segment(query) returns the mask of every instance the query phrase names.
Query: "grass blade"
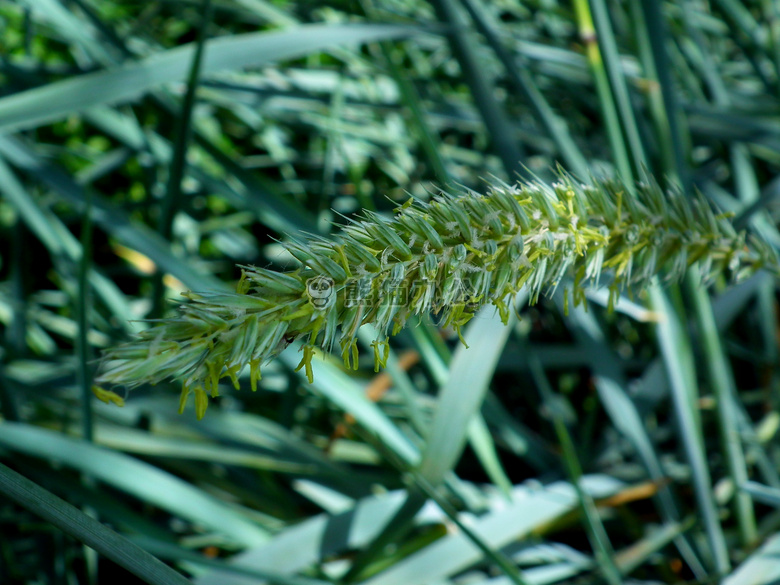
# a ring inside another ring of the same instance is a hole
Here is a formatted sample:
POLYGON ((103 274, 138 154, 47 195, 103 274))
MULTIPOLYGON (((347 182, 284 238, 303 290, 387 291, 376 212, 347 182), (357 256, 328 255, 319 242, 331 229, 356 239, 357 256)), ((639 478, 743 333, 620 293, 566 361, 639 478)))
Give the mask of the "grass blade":
POLYGON ((448 37, 452 51, 460 65, 462 74, 471 91, 475 102, 497 154, 501 158, 507 176, 519 175, 523 176, 527 173, 522 165, 524 155, 512 131, 512 125, 505 113, 501 104, 495 99, 491 82, 477 60, 476 48, 466 29, 464 20, 453 0, 432 0, 439 21, 449 26, 448 37))
MULTIPOLYGON (((705 289, 700 286, 694 286, 689 288, 693 301, 710 385, 715 395, 719 427, 729 475, 735 486, 743 485, 749 478, 734 405, 735 387, 734 377, 722 345, 715 321, 712 305, 705 289)), ((734 507, 738 522, 743 545, 750 546, 757 541, 756 521, 752 503, 749 496, 745 493, 737 492, 734 499, 734 507)), ((692 269, 692 281, 700 281, 701 277, 698 270, 692 269)))
POLYGON ((689 344, 675 313, 659 286, 655 285, 650 290, 652 308, 665 316, 658 324, 658 342, 666 367, 672 394, 677 425, 690 468, 699 510, 705 527, 710 549, 712 568, 719 574, 726 574, 730 569, 728 551, 714 500, 709 469, 707 465, 700 424, 694 410, 694 396, 697 390, 691 374, 690 362, 686 363, 685 358, 691 354, 689 344))
POLYGON ((23 424, 6 422, 0 425, 0 443, 7 449, 37 457, 52 459, 75 468, 107 484, 132 494, 141 499, 199 523, 225 535, 239 543, 249 546, 258 544, 267 540, 267 535, 261 528, 241 516, 224 504, 182 480, 136 459, 76 440, 55 432, 23 424))
POLYGON ((155 585, 187 585, 190 581, 139 547, 71 505, 0 463, 0 492, 11 500, 41 517, 66 533, 114 561, 148 583, 155 585))
POLYGON ((502 323, 492 307, 486 307, 473 318, 465 335, 466 346, 459 346, 452 359, 447 380, 440 390, 437 409, 419 468, 420 475, 431 485, 437 486, 454 467, 461 453, 467 437, 467 430, 471 420, 479 410, 494 373, 495 367, 507 341, 511 328, 502 323))
MULTIPOLYGON (((168 181, 165 196, 161 204, 158 228, 158 233, 166 240, 171 240, 173 220, 182 203, 182 180, 185 174, 187 153, 192 132, 191 127, 192 112, 195 104, 195 96, 199 81, 202 58, 207 35, 207 28, 211 21, 212 7, 211 0, 203 0, 201 8, 201 21, 187 81, 187 88, 176 121, 174 145, 171 162, 169 168, 168 181)), ((151 316, 155 318, 163 317, 165 310, 165 295, 162 272, 157 271, 153 277, 152 307, 151 316)))
POLYGON ((777 559, 780 554, 780 535, 775 534, 759 550, 754 553, 737 569, 722 580, 722 585, 775 585, 780 578, 780 564, 777 559))
MULTIPOLYGON (((158 53, 137 62, 106 71, 82 75, 0 98, 0 132, 5 133, 32 128, 52 122, 73 113, 86 111, 94 106, 124 102, 134 100, 144 92, 166 83, 184 81, 196 48, 191 44, 158 53)), ((272 62, 299 57, 337 45, 403 37, 420 33, 421 29, 407 26, 362 24, 356 25, 324 25, 316 24, 297 27, 290 30, 242 34, 210 40, 207 44, 201 70, 202 77, 220 71, 262 66, 272 62)))
MULTIPOLYGON (((528 536, 533 531, 549 524, 557 518, 578 507, 578 497, 572 485, 567 482, 555 482, 543 487, 516 486, 513 491, 511 503, 485 514, 471 523, 471 528, 486 546, 497 549, 528 536)), ((483 554, 465 534, 454 532, 441 539, 376 576, 365 581, 360 585, 422 585, 455 575, 483 559, 483 554)), ((620 490, 624 484, 606 476, 584 476, 582 480, 582 488, 593 498, 606 497, 620 490)))

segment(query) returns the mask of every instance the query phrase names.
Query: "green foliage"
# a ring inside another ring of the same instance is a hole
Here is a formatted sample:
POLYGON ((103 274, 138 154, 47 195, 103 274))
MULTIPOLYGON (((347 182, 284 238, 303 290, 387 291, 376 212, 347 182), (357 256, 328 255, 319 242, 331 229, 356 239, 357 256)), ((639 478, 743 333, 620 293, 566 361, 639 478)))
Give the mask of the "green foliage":
POLYGON ((304 340, 302 366, 311 383, 312 346, 340 347, 346 369, 357 366, 357 336, 360 326, 371 323, 380 336, 374 341, 375 371, 387 361, 388 337, 404 328, 410 316, 439 315, 442 326, 452 326, 462 340, 461 331, 483 304, 493 304, 506 325, 516 294, 526 285, 532 305, 541 294, 563 284, 565 304, 570 290, 576 307, 585 300, 585 289, 609 278, 610 311, 625 285, 645 289, 660 272, 672 280, 680 280, 691 263, 698 262, 706 282, 729 270, 740 281, 765 266, 777 274, 779 267, 772 248, 754 238, 751 249, 745 246, 745 232, 739 234, 700 197, 688 201, 677 189, 666 193, 654 182, 639 185, 634 193, 621 183, 602 182, 586 185, 561 175, 559 182, 491 186, 486 196, 471 192, 457 196, 444 193, 428 203, 408 201, 388 220, 373 212, 349 223, 335 239, 313 238, 284 244, 302 266, 293 272, 281 273, 246 266, 235 294, 200 292, 184 294, 191 300, 176 318, 164 320, 143 332, 137 341, 106 351, 106 367, 97 382, 135 386, 175 378, 184 382, 179 412, 184 410, 188 395, 194 391, 198 419, 206 413, 207 395, 219 396, 219 378, 228 377, 239 390, 238 375, 249 365, 252 391, 256 391, 261 367, 294 341, 304 340))
POLYGON ((238 584, 495 585, 502 583, 712 583, 768 585, 775 579, 780 478, 777 284, 780 69, 777 2, 716 2, 395 0, 329 3, 253 0, 150 2, 11 0, 0 9, 0 583, 110 583, 119 564, 150 583, 238 584), (176 416, 180 401, 185 409, 207 417, 176 416))

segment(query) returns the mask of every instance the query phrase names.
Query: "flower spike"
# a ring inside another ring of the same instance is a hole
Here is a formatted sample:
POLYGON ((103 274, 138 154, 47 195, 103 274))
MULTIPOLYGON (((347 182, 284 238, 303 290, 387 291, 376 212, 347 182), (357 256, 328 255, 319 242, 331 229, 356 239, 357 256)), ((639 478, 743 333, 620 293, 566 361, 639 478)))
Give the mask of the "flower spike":
POLYGON ((429 202, 409 202, 397 208, 391 219, 372 212, 347 224, 333 240, 315 236, 285 244, 302 266, 286 274, 245 265, 235 294, 211 292, 189 293, 177 316, 157 323, 133 341, 106 351, 99 383, 132 386, 177 378, 183 385, 182 406, 191 390, 196 393, 199 417, 205 412, 206 389, 216 396, 219 378, 228 377, 235 383, 237 372, 250 365, 252 390, 260 379, 260 367, 296 339, 304 342, 302 365, 311 381, 311 360, 315 345, 330 351, 337 342, 346 367, 357 365, 357 329, 370 322, 380 333, 374 347, 376 367, 387 361, 387 337, 396 334, 412 315, 436 314, 442 322, 460 330, 483 304, 493 304, 506 323, 509 301, 526 285, 532 302, 562 283, 576 305, 584 300, 584 287, 598 286, 601 278, 609 285, 611 303, 624 288, 642 289, 659 273, 671 280, 680 278, 689 265, 698 260, 707 279, 722 272, 739 279, 764 268, 779 272, 776 252, 764 242, 735 231, 726 216, 717 214, 700 194, 688 198, 676 190, 665 191, 654 181, 641 182, 633 191, 617 181, 578 182, 564 173, 551 185, 533 181, 511 185, 496 181, 485 193, 439 194, 429 202))

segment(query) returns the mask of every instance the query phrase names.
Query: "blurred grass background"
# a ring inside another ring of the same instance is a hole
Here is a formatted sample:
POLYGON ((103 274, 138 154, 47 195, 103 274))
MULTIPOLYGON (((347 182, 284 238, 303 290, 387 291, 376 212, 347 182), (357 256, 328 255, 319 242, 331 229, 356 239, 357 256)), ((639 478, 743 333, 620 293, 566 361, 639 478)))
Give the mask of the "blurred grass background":
POLYGON ((622 298, 615 313, 606 312, 607 291, 591 291, 589 306, 564 313, 557 294, 529 308, 518 298, 519 320, 504 328, 489 308, 466 328, 467 349, 428 322, 396 336, 386 372, 374 374, 368 330, 358 372, 343 372, 340 358, 317 360, 314 385, 293 369, 300 359, 292 347, 266 369, 258 393, 227 388, 202 422, 177 413, 179 388, 169 385, 134 390, 123 409, 94 400, 90 387, 100 349, 121 340, 171 308, 182 291, 235 286, 239 263, 284 269, 294 266, 277 241, 303 232, 325 234, 362 209, 384 211, 446 185, 480 190, 490 178, 553 177, 557 163, 585 180, 592 175, 641 180, 645 173, 702 193, 749 231, 780 247, 775 201, 780 186, 780 5, 770 0, 651 1, 375 0, 330 3, 252 0, 170 0, 149 2, 17 0, 0 3, 0 411, 0 583, 95 583, 124 576, 153 583, 181 582, 145 550, 200 584, 286 584, 447 585, 675 583, 770 584, 780 579, 780 500, 776 282, 766 275, 703 289, 694 268, 685 282, 622 298))

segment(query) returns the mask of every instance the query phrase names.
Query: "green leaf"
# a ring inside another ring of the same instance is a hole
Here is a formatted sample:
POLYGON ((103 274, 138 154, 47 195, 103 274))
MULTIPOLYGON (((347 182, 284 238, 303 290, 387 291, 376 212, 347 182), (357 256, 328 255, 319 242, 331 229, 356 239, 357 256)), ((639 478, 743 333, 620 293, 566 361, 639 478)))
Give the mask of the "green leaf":
POLYGON ((440 391, 437 408, 419 470, 422 476, 432 485, 437 486, 457 463, 465 444, 471 419, 478 413, 493 376, 496 366, 512 328, 503 324, 493 308, 486 306, 476 314, 470 323, 464 337, 466 346, 459 346, 452 359, 447 380, 440 391))
POLYGON ((778 559, 780 555, 780 534, 775 534, 764 543, 759 550, 755 552, 733 572, 722 581, 722 585, 775 585, 780 579, 780 563, 778 559))
POLYGON ((10 500, 24 507, 73 537, 86 544, 152 585, 185 585, 190 582, 184 577, 126 539, 83 512, 0 463, 0 493, 10 500))
MULTIPOLYGON (((0 132, 5 133, 32 128, 58 120, 72 113, 83 112, 95 106, 120 103, 135 100, 145 92, 162 84, 180 82, 186 78, 195 48, 193 43, 155 54, 135 63, 129 63, 114 69, 83 75, 14 94, 0 99, 0 132)), ((280 31, 234 35, 210 40, 206 45, 200 75, 204 77, 219 71, 258 67, 277 61, 296 58, 336 46, 405 37, 422 32, 421 28, 397 25, 359 24, 313 24, 280 31)))
MULTIPOLYGON (((580 504, 574 486, 567 482, 556 482, 545 486, 533 487, 515 486, 510 503, 503 502, 492 510, 469 523, 471 529, 491 548, 498 549, 528 536, 531 532, 548 524, 565 513, 573 510, 580 504)), ((397 563, 392 567, 373 578, 364 581, 361 585, 422 585, 453 576, 482 560, 482 553, 465 534, 454 532, 430 545, 423 550, 397 563)), ((623 484, 610 476, 582 476, 581 487, 593 498, 606 497, 619 491, 623 484)))
POLYGON ((7 449, 32 456, 52 460, 77 469, 105 483, 151 504, 222 534, 241 545, 252 546, 266 541, 268 536, 263 529, 246 519, 222 502, 174 476, 139 460, 51 431, 19 423, 3 422, 0 426, 0 445, 7 449))

